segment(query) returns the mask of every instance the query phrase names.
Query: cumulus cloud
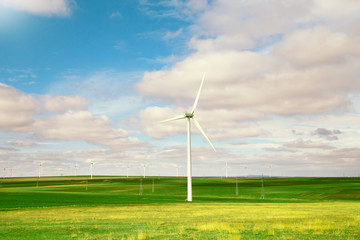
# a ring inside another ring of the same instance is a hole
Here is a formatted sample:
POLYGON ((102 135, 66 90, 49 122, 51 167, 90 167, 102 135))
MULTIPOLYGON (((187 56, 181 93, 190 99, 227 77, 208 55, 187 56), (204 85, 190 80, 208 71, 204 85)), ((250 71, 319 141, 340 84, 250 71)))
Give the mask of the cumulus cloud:
POLYGON ((27 95, 20 91, 14 88, 4 84, 0 83, 0 130, 20 131, 31 130, 35 120, 34 114, 38 113, 40 109, 38 104, 36 100, 33 96, 27 95))
POLYGON ((115 149, 142 150, 141 142, 136 138, 129 137, 127 131, 122 129, 114 129, 109 118, 105 116, 94 116, 91 112, 85 111, 67 111, 66 113, 43 119, 37 122, 36 129, 37 134, 45 138, 61 140, 83 140, 92 143, 110 147, 115 149))
POLYGON ((22 11, 37 15, 46 16, 51 16, 56 15, 65 17, 71 15, 72 9, 77 3, 73 0, 30 0, 32 1, 24 0, 0 0, 0 4, 1 4, 5 7, 11 8, 20 11, 22 11))
POLYGON ((51 16, 55 15, 60 16, 68 16, 71 14, 73 6, 77 3, 73 0, 35 0, 31 1, 21 0, 1 0, 0 3, 5 7, 13 8, 13 9, 26 12, 37 15, 47 16, 51 16))
MULTIPOLYGON (((0 84, 0 130, 12 131, 29 132, 46 139, 65 140, 81 140, 115 149, 141 150, 148 149, 151 145, 142 143, 139 139, 130 136, 126 130, 118 128, 114 128, 111 120, 105 115, 96 116, 87 110, 90 104, 89 100, 83 97, 75 96, 28 95, 14 88, 4 84, 0 84)), ((31 146, 26 142, 18 140, 10 144, 18 147, 31 146)))
POLYGON ((317 65, 321 65, 335 63, 340 63, 354 59, 360 56, 360 49, 357 47, 360 43, 360 38, 349 36, 348 34, 339 32, 333 32, 323 26, 320 26, 309 29, 304 29, 298 30, 286 36, 282 43, 275 47, 275 53, 297 66, 302 67, 316 67, 317 65))

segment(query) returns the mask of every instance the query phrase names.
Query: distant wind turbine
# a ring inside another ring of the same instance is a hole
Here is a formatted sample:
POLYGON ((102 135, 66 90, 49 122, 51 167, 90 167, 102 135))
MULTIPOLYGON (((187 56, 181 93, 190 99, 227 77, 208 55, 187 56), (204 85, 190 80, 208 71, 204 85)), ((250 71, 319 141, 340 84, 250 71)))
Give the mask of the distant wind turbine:
POLYGON ((147 177, 146 176, 146 169, 147 165, 143 164, 142 163, 143 169, 143 178, 147 177))
POLYGON ((93 166, 94 162, 91 161, 90 164, 92 165, 90 167, 91 179, 93 179, 93 166))
POLYGON ((39 179, 41 176, 41 171, 42 163, 40 163, 39 166, 39 179))
POLYGON ((225 165, 226 174, 226 178, 228 178, 228 162, 226 160, 226 167, 225 165))
POLYGON ((177 175, 175 176, 179 177, 179 167, 180 166, 176 165, 176 173, 177 175))
POLYGON ((209 143, 214 150, 216 153, 216 151, 213 145, 207 136, 198 122, 194 117, 194 113, 198 103, 202 87, 204 82, 205 77, 204 73, 194 104, 190 113, 186 111, 183 115, 177 116, 163 121, 161 122, 175 121, 173 120, 187 119, 187 184, 188 194, 187 201, 192 201, 192 172, 191 151, 191 125, 190 120, 192 119, 195 125, 200 131, 204 137, 209 143))
POLYGON ((272 165, 270 163, 269 168, 269 177, 273 176, 272 175, 272 165))

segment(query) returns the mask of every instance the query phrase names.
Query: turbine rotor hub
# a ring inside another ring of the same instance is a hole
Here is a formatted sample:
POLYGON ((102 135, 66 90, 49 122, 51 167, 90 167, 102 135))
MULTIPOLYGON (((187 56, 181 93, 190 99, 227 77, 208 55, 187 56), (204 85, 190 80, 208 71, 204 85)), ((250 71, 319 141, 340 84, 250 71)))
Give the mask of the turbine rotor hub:
POLYGON ((192 118, 194 114, 193 113, 189 113, 185 112, 184 114, 186 118, 192 118))

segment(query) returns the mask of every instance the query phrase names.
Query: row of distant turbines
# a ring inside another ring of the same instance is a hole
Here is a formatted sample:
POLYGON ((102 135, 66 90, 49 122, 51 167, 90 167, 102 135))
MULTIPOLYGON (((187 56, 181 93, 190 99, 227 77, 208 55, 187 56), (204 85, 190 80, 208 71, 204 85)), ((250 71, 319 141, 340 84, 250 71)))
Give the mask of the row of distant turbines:
MULTIPOLYGON (((94 162, 91 161, 90 164, 90 178, 93 179, 93 170, 94 162)), ((147 164, 142 164, 141 166, 143 169, 143 178, 147 177, 146 176, 146 167, 149 165, 147 164)), ((42 169, 42 163, 39 164, 38 176, 39 178, 41 177, 42 169)), ((176 175, 178 178, 179 174, 179 167, 180 166, 176 165, 176 175)), ((126 169, 126 177, 129 177, 129 166, 127 166, 126 169)), ((77 170, 78 166, 79 165, 75 164, 75 176, 77 176, 77 170)), ((4 172, 3 177, 5 177, 6 168, 4 168, 4 172)), ((11 171, 11 178, 12 176, 12 168, 9 168, 7 169, 11 171)))
MULTIPOLYGON (((7 169, 9 172, 9 177, 12 177, 12 175, 14 168, 3 168, 3 172, 2 177, 5 178, 7 169)), ((142 176, 143 176, 144 179, 146 176, 146 167, 150 166, 148 165, 150 164, 141 164, 140 166, 143 172, 142 176)), ((225 175, 222 176, 225 176, 227 178, 229 175, 227 170, 232 168, 229 166, 227 161, 226 160, 225 165, 222 169, 225 169, 225 175)), ((39 179, 42 175, 43 169, 43 163, 39 163, 38 175, 39 179)), ((93 172, 93 168, 95 163, 91 161, 90 164, 90 177, 92 180, 93 172)), ((174 165, 176 169, 176 176, 179 177, 179 168, 181 168, 182 167, 176 164, 177 165, 174 165)), ((77 164, 74 165, 75 172, 74 176, 77 176, 78 174, 78 169, 79 165, 77 164)), ((126 170, 126 177, 129 177, 129 171, 130 167, 131 166, 127 165, 126 170)), ((249 168, 245 167, 244 166, 244 171, 243 176, 248 176, 247 169, 249 168)), ((267 176, 271 177, 271 171, 272 165, 269 165, 269 175, 267 176)), ((241 175, 237 175, 235 176, 239 176, 241 175)))

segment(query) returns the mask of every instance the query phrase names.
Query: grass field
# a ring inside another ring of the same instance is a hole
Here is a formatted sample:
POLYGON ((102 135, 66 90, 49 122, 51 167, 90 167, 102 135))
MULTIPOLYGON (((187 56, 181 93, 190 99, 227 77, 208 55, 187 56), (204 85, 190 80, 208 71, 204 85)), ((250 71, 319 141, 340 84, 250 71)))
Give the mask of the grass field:
POLYGON ((193 203, 186 202, 186 178, 151 178, 141 179, 144 194, 140 195, 140 178, 97 177, 90 181, 87 177, 51 177, 47 178, 24 178, 2 179, 0 187, 0 239, 360 239, 360 178, 265 178, 264 185, 265 198, 261 199, 261 179, 257 178, 193 178, 193 203), (236 180, 238 184, 238 196, 236 192, 236 180))

